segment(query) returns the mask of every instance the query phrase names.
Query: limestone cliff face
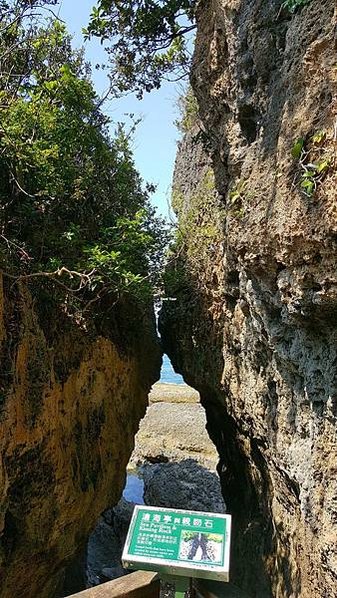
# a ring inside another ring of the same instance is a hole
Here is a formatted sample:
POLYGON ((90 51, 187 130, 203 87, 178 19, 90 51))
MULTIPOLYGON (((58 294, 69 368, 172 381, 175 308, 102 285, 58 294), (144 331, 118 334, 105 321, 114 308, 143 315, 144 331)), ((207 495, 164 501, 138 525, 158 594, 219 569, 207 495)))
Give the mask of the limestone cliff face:
POLYGON ((0 295, 1 384, 0 479, 0 598, 26 597, 41 598, 53 596, 64 567, 84 542, 103 509, 118 502, 124 483, 126 465, 132 450, 139 421, 145 412, 148 390, 159 375, 160 359, 152 314, 139 314, 130 306, 107 308, 100 321, 101 332, 85 329, 55 309, 46 312, 47 304, 26 290, 1 280, 0 295))
MULTIPOLYGON (((337 394, 337 288, 336 265, 337 218, 336 197, 336 119, 337 115, 336 26, 335 0, 313 1, 292 16, 279 1, 241 0, 205 0, 199 4, 197 40, 191 82, 198 101, 202 132, 214 172, 213 217, 221 220, 222 232, 206 237, 207 258, 197 259, 196 235, 185 227, 183 244, 177 256, 175 286, 176 302, 167 302, 160 321, 164 344, 175 365, 200 392, 208 417, 208 429, 218 448, 225 501, 234 519, 232 578, 250 597, 317 598, 337 595, 337 440, 336 436, 337 394), (320 178, 316 168, 326 160, 328 164, 320 178), (304 182, 308 179, 313 182, 311 190, 304 182)), ((200 200, 200 181, 208 156, 196 147, 200 138, 192 130, 181 144, 176 166, 175 189, 182 195, 177 209, 182 219, 194 204, 200 213, 197 230, 201 231, 208 211, 200 200), (183 162, 194 153, 194 167, 183 162)))

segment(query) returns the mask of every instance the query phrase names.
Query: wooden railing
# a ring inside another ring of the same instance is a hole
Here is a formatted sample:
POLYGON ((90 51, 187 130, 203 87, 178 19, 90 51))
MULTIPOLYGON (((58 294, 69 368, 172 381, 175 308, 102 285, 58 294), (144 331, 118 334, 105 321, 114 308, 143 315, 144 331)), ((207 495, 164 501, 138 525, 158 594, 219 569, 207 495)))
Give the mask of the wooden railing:
POLYGON ((159 598, 160 586, 160 582, 157 574, 152 572, 137 571, 116 579, 110 582, 105 583, 72 595, 68 598, 159 598))
MULTIPOLYGON (((68 597, 69 598, 159 598, 160 594, 160 580, 158 574, 153 572, 137 571, 103 584, 94 587, 68 597)), ((195 579, 191 585, 189 594, 191 598, 249 598, 240 589, 229 583, 224 583, 207 580, 199 580, 195 579)))

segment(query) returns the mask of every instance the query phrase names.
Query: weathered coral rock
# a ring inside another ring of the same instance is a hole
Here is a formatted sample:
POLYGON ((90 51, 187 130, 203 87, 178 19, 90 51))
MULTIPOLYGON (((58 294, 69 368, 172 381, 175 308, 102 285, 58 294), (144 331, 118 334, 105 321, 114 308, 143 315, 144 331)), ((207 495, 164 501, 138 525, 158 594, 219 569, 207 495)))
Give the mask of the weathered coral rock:
MULTIPOLYGON (((336 245, 337 236, 336 157, 337 72, 336 67, 336 0, 312 1, 291 15, 281 1, 239 0, 206 0, 199 3, 198 26, 192 83, 199 105, 202 135, 206 138, 223 215, 223 236, 207 269, 189 261, 188 244, 196 243, 192 230, 176 262, 185 272, 185 283, 177 292, 177 302, 166 302, 160 323, 165 350, 187 382, 198 390, 207 413, 209 431, 218 448, 224 498, 234 520, 232 578, 253 598, 326 598, 337 595, 337 373, 337 300, 336 245), (315 193, 306 193, 301 185, 306 171, 325 160, 330 164, 322 178, 315 178, 315 193), (298 158, 292 148, 302 138, 304 150, 298 158)), ((193 206, 196 182, 206 166, 194 131, 189 132, 180 147, 176 167, 175 187, 186 194, 180 212, 193 206), (186 154, 190 165, 184 167, 186 154), (194 153, 194 170, 190 163, 194 153)))
POLYGON ((27 598, 41 598, 53 596, 63 568, 85 541, 102 511, 119 500, 124 483, 126 466, 131 453, 140 418, 144 415, 149 388, 159 375, 160 357, 151 313, 143 314, 142 319, 132 306, 110 308, 100 317, 101 334, 94 330, 85 330, 55 308, 47 311, 47 304, 38 297, 34 298, 22 285, 20 290, 10 282, 3 285, 1 280, 0 305, 1 372, 0 491, 0 597, 5 598, 20 596, 27 598))
POLYGON ((135 440, 135 448, 131 458, 130 467, 137 467, 147 463, 162 463, 183 461, 188 458, 192 459, 200 465, 210 470, 215 471, 218 459, 216 450, 205 429, 205 411, 200 404, 186 403, 169 403, 159 402, 149 406, 145 417, 141 424, 135 440))

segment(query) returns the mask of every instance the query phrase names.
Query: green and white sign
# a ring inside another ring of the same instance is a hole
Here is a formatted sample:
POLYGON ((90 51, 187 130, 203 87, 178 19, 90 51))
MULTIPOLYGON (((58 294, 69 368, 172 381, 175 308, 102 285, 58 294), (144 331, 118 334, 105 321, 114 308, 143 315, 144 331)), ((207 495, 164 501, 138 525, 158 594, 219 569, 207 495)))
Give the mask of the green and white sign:
POLYGON ((230 548, 231 516, 227 515, 192 511, 188 511, 142 506, 137 505, 134 511, 122 557, 123 566, 127 568, 157 571, 166 575, 204 578, 228 581, 229 577, 229 556, 230 548))

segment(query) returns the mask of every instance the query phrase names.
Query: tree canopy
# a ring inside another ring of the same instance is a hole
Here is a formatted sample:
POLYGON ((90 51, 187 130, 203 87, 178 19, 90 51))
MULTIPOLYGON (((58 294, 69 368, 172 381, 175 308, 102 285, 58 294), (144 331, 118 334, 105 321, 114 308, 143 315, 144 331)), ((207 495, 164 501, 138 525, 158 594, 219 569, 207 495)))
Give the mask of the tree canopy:
POLYGON ((131 2, 124 0, 100 0, 92 12, 90 23, 86 31, 87 37, 97 36, 106 44, 110 62, 111 89, 116 95, 134 90, 140 98, 144 91, 150 91, 155 88, 159 88, 163 79, 176 80, 186 76, 189 70, 191 57, 188 45, 188 35, 195 27, 194 16, 196 0, 135 0, 131 2))
POLYGON ((151 277, 165 241, 161 221, 156 218, 149 202, 151 186, 145 186, 135 168, 129 142, 130 135, 122 124, 118 125, 115 136, 111 137, 108 131, 108 120, 100 108, 100 101, 92 87, 89 70, 80 51, 72 51, 70 38, 63 24, 54 18, 47 21, 40 20, 42 6, 52 6, 54 2, 15 2, 0 2, 0 29, 2 33, 0 44, 0 255, 3 271, 14 280, 46 280, 55 289, 62 289, 67 296, 67 305, 90 304, 108 294, 118 297, 122 293, 144 298, 151 293, 151 277))

